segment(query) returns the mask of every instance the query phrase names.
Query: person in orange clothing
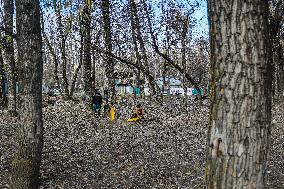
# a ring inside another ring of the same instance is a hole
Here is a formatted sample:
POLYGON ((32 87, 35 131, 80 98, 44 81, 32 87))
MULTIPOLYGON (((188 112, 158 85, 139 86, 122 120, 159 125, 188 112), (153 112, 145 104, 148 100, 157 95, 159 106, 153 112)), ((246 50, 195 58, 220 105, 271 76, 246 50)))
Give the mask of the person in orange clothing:
POLYGON ((132 118, 138 118, 136 117, 143 118, 144 118, 144 110, 141 105, 142 104, 137 104, 133 111, 134 112, 132 116, 132 118))

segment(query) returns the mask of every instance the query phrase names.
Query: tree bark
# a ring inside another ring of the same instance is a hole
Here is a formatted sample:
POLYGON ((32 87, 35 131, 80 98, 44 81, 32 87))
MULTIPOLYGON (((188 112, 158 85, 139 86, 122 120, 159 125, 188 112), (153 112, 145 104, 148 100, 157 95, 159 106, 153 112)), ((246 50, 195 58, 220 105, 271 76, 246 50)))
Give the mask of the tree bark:
POLYGON ((284 70, 283 63, 284 65, 283 56, 283 52, 284 54, 283 48, 280 41, 280 38, 276 37, 277 38, 273 39, 273 53, 274 73, 275 79, 273 83, 274 85, 275 90, 274 93, 274 97, 278 99, 279 100, 283 100, 284 94, 284 70))
MULTIPOLYGON (((134 17, 133 4, 134 2, 131 0, 129 0, 130 12, 129 10, 131 25, 131 30, 132 38, 134 45, 134 49, 136 57, 136 63, 139 67, 141 64, 141 59, 142 59, 138 48, 136 32, 135 32, 137 29, 134 17)), ((138 74, 137 79, 141 80, 140 79, 140 70, 138 70, 138 74)), ((134 7, 135 9, 136 11, 136 7, 134 7)))
POLYGON ((283 56, 283 45, 281 44, 281 40, 283 37, 283 30, 282 32, 283 26, 284 9, 284 5, 283 1, 279 0, 277 1, 271 1, 270 4, 269 25, 270 37, 271 37, 273 52, 273 83, 272 90, 274 98, 278 100, 283 100, 284 94, 284 81, 283 56))
POLYGON ((1 49, 0 52, 0 110, 1 110, 5 109, 7 104, 6 105, 6 100, 5 85, 5 77, 4 64, 1 49))
POLYGON ((8 108, 12 115, 16 115, 16 79, 15 74, 16 76, 15 69, 15 62, 14 53, 13 36, 10 34, 13 34, 13 10, 14 12, 13 0, 4 0, 4 15, 5 35, 5 41, 4 56, 4 60, 8 68, 8 108))
MULTIPOLYGON (((110 1, 108 0, 102 0, 101 3, 102 15, 103 19, 104 37, 105 47, 106 51, 112 53, 112 38, 111 27, 110 8, 110 1)), ((107 56, 105 69, 106 71, 107 81, 105 82, 106 86, 106 88, 108 88, 110 92, 109 95, 110 93, 111 102, 114 102, 115 93, 114 68, 114 61, 112 57, 108 55, 107 56)))
POLYGON ((87 3, 92 1, 85 0, 84 7, 82 15, 82 25, 83 45, 83 57, 84 75, 83 73, 85 93, 90 99, 92 95, 92 71, 91 52, 91 4, 87 3))
POLYGON ((23 87, 23 91, 20 95, 20 109, 19 120, 20 124, 19 131, 17 135, 17 139, 16 152, 12 160, 11 169, 11 179, 10 188, 15 189, 34 189, 38 188, 39 183, 41 156, 42 158, 43 136, 42 107, 42 84, 43 70, 42 47, 42 43, 40 17, 40 8, 39 1, 23 0, 16 0, 16 7, 17 11, 16 18, 18 39, 17 41, 19 58, 22 65, 22 77, 20 78, 20 82, 23 87))
POLYGON ((267 167, 267 161, 271 123, 271 48, 268 27, 268 5, 267 1, 256 0, 242 1, 234 0, 229 3, 224 0, 208 0, 211 44, 211 102, 208 133, 208 150, 206 171, 207 189, 262 189, 266 187, 267 167))

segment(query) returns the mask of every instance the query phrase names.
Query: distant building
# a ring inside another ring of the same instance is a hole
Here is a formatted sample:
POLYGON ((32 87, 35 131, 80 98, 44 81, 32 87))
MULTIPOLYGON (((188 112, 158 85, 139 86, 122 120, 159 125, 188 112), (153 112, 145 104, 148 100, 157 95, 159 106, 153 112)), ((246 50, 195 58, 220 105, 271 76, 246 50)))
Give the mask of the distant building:
POLYGON ((156 82, 162 92, 163 89, 163 94, 166 95, 174 94, 179 93, 181 93, 180 89, 182 89, 182 83, 179 79, 174 77, 170 77, 166 76, 167 77, 161 77, 156 80, 156 82))
POLYGON ((133 88, 134 86, 129 83, 127 79, 116 79, 115 82, 115 90, 116 90, 118 94, 123 94, 121 95, 128 94, 133 94, 134 90, 133 88))
POLYGON ((177 79, 179 78, 170 77, 166 76, 168 77, 163 78, 165 77, 161 77, 156 80, 157 85, 160 87, 161 90, 164 84, 164 88, 178 88, 182 86, 182 84, 181 80, 177 79))
MULTIPOLYGON (((185 90, 182 85, 182 81, 179 79, 174 77, 170 77, 166 76, 165 78, 163 77, 158 78, 156 81, 157 84, 162 91, 163 86, 164 88, 163 94, 166 95, 186 95, 190 96, 193 95, 197 95, 198 93, 198 91, 194 88, 187 88, 185 92, 185 90)), ((201 93, 203 93, 203 91, 201 88, 201 93)))

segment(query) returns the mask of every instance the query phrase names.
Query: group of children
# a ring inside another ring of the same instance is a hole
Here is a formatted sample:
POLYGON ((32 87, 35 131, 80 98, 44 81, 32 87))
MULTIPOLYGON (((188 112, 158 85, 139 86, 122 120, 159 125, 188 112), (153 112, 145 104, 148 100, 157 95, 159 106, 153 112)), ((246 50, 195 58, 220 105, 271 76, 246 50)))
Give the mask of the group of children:
MULTIPOLYGON (((99 115, 101 114, 101 110, 103 101, 103 98, 98 89, 97 91, 96 89, 95 93, 92 98, 92 107, 93 111, 99 115)), ((132 116, 128 119, 129 122, 136 121, 140 120, 144 118, 144 114, 145 114, 144 110, 141 105, 142 104, 138 104, 134 107, 132 116)), ((103 107, 106 109, 110 119, 113 121, 115 116, 115 112, 116 110, 113 104, 112 103, 110 107, 103 107)), ((106 104, 107 106, 107 103, 106 104)))

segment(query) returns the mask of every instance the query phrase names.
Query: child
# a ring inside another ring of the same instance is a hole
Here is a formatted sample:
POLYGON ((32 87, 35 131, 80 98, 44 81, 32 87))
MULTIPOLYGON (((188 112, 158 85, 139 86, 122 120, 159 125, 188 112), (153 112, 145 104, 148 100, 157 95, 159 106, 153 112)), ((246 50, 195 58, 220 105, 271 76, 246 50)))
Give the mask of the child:
POLYGON ((133 112, 134 112, 132 116, 132 118, 138 118, 136 117, 143 118, 144 118, 144 111, 140 104, 136 104, 138 105, 134 108, 133 112))

